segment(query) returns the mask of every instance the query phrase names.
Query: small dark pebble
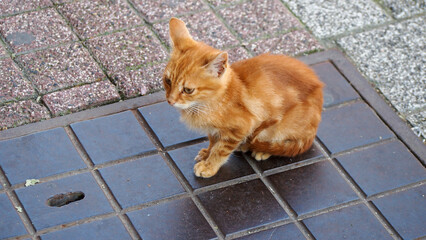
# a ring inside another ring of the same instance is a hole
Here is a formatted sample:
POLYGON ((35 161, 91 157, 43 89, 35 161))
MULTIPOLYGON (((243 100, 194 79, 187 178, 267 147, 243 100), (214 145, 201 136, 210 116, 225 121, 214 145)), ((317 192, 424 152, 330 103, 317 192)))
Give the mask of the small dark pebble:
POLYGON ((79 191, 75 192, 70 192, 63 194, 58 194, 48 199, 47 199, 46 203, 48 206, 55 207, 60 207, 69 204, 69 203, 81 200, 85 197, 85 194, 83 192, 79 191))

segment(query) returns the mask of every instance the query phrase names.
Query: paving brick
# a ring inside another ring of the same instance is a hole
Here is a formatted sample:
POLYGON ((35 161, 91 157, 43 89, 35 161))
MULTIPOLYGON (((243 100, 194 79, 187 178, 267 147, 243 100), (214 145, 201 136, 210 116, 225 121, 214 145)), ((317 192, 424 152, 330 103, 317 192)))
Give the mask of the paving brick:
POLYGON ((391 11, 393 16, 396 18, 403 18, 415 15, 420 13, 425 12, 426 8, 425 2, 423 0, 417 1, 410 1, 390 0, 379 0, 378 2, 385 6, 386 7, 391 11))
POLYGON ((174 195, 185 192, 184 190, 164 161, 159 155, 142 158, 134 161, 123 163, 105 168, 99 170, 120 204, 124 208, 134 206, 174 195))
POLYGON ((320 162, 291 170, 281 173, 269 176, 272 183, 276 188, 278 193, 282 196, 299 215, 330 207, 347 202, 358 199, 357 195, 355 193, 346 182, 338 173, 330 163, 326 161, 327 162, 320 162))
POLYGON ((301 27, 298 21, 286 8, 279 0, 254 0, 245 2, 245 1, 241 4, 235 5, 219 10, 219 12, 223 17, 236 32, 238 32, 241 38, 246 41, 252 40, 259 37, 285 31, 292 28, 301 27))
POLYGON ((397 141, 393 141, 369 149, 341 156, 337 158, 346 170, 354 179, 365 193, 368 195, 374 194, 406 185, 419 181, 426 180, 426 171, 419 161, 411 154, 401 142, 397 141))
POLYGON ((183 14, 189 12, 204 10, 208 8, 202 1, 192 0, 187 1, 175 0, 159 0, 161 1, 153 0, 134 0, 135 6, 147 19, 147 20, 151 22, 160 20, 164 19, 168 19, 174 16, 183 14))
POLYGON ((284 0, 291 10, 297 16, 313 31, 314 35, 320 38, 324 38, 334 36, 349 31, 360 28, 385 22, 391 20, 374 1, 367 0, 353 1, 339 1, 335 0, 331 1, 301 0, 284 0))
POLYGON ((316 239, 326 239, 330 240, 351 239, 393 239, 379 222, 368 209, 365 205, 356 205, 327 213, 311 218, 304 220, 304 222, 316 239), (334 227, 324 228, 324 226, 332 226, 334 227))
POLYGON ((28 123, 34 122, 50 118, 50 115, 47 109, 43 106, 31 100, 24 100, 26 101, 14 102, 4 105, 0 107, 0 115, 2 119, 0 122, 0 128, 3 129, 14 127, 28 123))
POLYGON ((246 229, 263 225, 288 218, 288 216, 278 203, 273 196, 263 184, 260 180, 254 180, 243 183, 201 194, 199 196, 202 203, 221 230, 227 235, 231 233, 246 229), (255 201, 248 201, 248 199, 252 199, 255 201))
POLYGON ((19 52, 35 48, 45 47, 49 45, 53 45, 72 40, 76 40, 76 38, 59 15, 55 12, 52 8, 28 13, 6 18, 0 20, 0 31, 15 52, 19 52))
POLYGON ((262 239, 275 240, 279 240, 283 239, 284 236, 286 238, 284 239, 299 240, 304 240, 305 238, 303 235, 296 226, 297 225, 291 224, 287 224, 289 225, 286 225, 263 231, 250 235, 243 237, 237 239, 242 240, 257 240, 262 239))
POLYGON ((50 93, 43 96, 43 99, 52 114, 56 116, 78 111, 94 107, 119 100, 120 97, 115 87, 109 81, 105 80, 103 81, 97 82, 90 84, 76 87, 64 90, 57 92, 50 93))
POLYGON ((192 140, 200 138, 205 136, 190 130, 179 120, 180 116, 178 110, 169 105, 167 102, 163 102, 156 104, 152 105, 141 108, 139 110, 142 114, 159 139, 164 146, 169 146, 175 144, 192 140))
POLYGON ((323 83, 325 83, 324 91, 324 102, 323 106, 327 107, 339 104, 360 98, 358 94, 354 91, 350 84, 347 81, 330 62, 324 62, 316 64, 311 66, 315 71, 318 76, 323 83))
MULTIPOLYGON (((212 12, 202 12, 180 17, 179 18, 185 22, 191 35, 195 40, 203 42, 215 48, 222 49, 228 46, 232 46, 240 43, 238 41, 212 12)), ((154 24, 154 28, 156 28, 164 42, 169 42, 169 25, 168 21, 154 24)))
POLYGON ((302 162, 302 161, 312 159, 323 157, 322 153, 321 155, 321 150, 315 145, 313 145, 308 151, 300 155, 293 157, 286 157, 272 156, 268 159, 265 161, 258 161, 254 160, 258 166, 262 171, 266 171, 277 168, 285 166, 290 164, 302 162))
POLYGON ((136 68, 148 63, 165 61, 168 55, 159 42, 146 27, 138 27, 122 32, 118 32, 113 34, 102 36, 88 40, 87 42, 90 47, 96 56, 107 69, 110 74, 113 75, 118 72, 136 68))
POLYGON ((209 2, 212 6, 217 7, 230 4, 233 3, 237 2, 239 1, 231 0, 207 0, 207 2, 209 2))
POLYGON ((211 239, 216 236, 209 225, 190 198, 181 199, 153 206, 137 211, 127 213, 130 219, 142 238, 143 239, 185 239, 189 240, 196 239, 211 239))
POLYGON ((424 213, 426 208, 426 203, 425 199, 426 193, 426 185, 422 185, 422 186, 374 200, 373 202, 378 208, 389 222, 396 229, 403 239, 419 239, 425 236, 424 222, 426 221, 426 217, 424 213))
POLYGON ((0 207, 1 211, 0 224, 0 237, 1 239, 5 239, 27 234, 27 232, 16 211, 17 211, 13 206, 6 194, 0 194, 0 207))
POLYGON ((8 0, 6 1, 1 1, 0 4, 0 16, 2 15, 13 14, 21 12, 40 8, 50 6, 53 4, 48 0, 30 0, 32 1, 24 0, 8 0))
POLYGON ((119 239, 126 240, 126 239, 130 240, 131 238, 124 227, 121 222, 117 217, 112 217, 114 218, 110 218, 89 223, 75 226, 58 231, 49 233, 41 236, 43 240, 55 240, 59 239, 64 240, 71 240, 75 239, 84 240, 91 240, 95 239, 112 240, 119 239))
POLYGON ((289 55, 292 56, 297 55, 305 52, 322 49, 323 48, 317 40, 305 30, 297 30, 284 34, 284 35, 251 43, 247 46, 256 54, 268 53, 289 55))
POLYGON ((338 44, 344 48, 346 53, 352 58, 360 70, 383 94, 400 113, 408 114, 419 109, 426 108, 426 72, 422 70, 424 65, 424 59, 426 59, 426 52, 421 50, 425 48, 426 37, 424 33, 426 30, 426 16, 422 16, 411 19, 384 27, 346 37, 338 40, 338 44))
POLYGON ((231 64, 238 61, 250 58, 251 57, 247 51, 242 47, 233 47, 235 48, 228 49, 224 49, 228 54, 228 60, 231 64))
POLYGON ((322 120, 319 127, 317 135, 326 146, 331 153, 335 153, 364 145, 369 144, 393 137, 394 135, 383 123, 367 105, 363 103, 356 103, 323 112, 322 116, 322 120))
POLYGON ((71 124, 71 126, 85 149, 95 164, 105 163, 105 162, 119 159, 155 150, 155 147, 143 130, 131 112, 125 112, 99 118, 71 124))
POLYGON ((56 128, 54 129, 17 138, 9 140, 0 141, 0 163, 8 178, 11 184, 24 183, 26 179, 36 179, 70 171, 85 168, 86 166, 73 146, 66 133, 62 128, 56 128))
POLYGON ((7 58, 3 59, 0 59, 0 103, 21 98, 30 97, 34 96, 36 93, 30 82, 24 79, 22 75, 16 67, 11 59, 7 58))
POLYGON ((187 147, 168 152, 178 167, 193 188, 198 188, 245 176, 247 175, 254 174, 254 171, 240 153, 233 153, 230 157, 228 161, 222 166, 216 175, 212 177, 207 179, 196 177, 194 173, 194 167, 195 163, 194 159, 202 148, 208 147, 208 143, 206 141, 205 143, 194 145, 187 147))
POLYGON ((89 83, 100 80, 105 77, 101 70, 90 56, 86 49, 84 49, 80 43, 72 43, 62 46, 42 51, 40 51, 20 56, 17 58, 23 65, 27 74, 42 93, 46 93, 60 89, 73 86, 84 83, 89 83))
POLYGON ((130 8, 125 0, 99 0, 91 1, 82 0, 58 6, 59 10, 68 18, 71 24, 81 37, 86 38, 98 35, 107 32, 136 25, 142 24, 143 22, 130 8))
POLYGON ((412 114, 406 117, 406 118, 410 123, 413 126, 412 129, 417 136, 422 137, 424 138, 422 139, 426 139, 426 109, 422 111, 417 113, 412 114))

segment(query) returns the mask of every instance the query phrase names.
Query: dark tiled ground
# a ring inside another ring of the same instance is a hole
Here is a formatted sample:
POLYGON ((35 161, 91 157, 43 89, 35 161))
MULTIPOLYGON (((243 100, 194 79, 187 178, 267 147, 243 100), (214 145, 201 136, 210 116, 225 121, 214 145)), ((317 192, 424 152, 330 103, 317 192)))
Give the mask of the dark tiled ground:
POLYGON ((265 162, 257 162, 247 155, 236 152, 212 179, 197 179, 193 173, 194 158, 199 150, 207 145, 205 136, 191 132, 180 122, 178 113, 161 99, 141 98, 149 104, 136 104, 129 102, 130 106, 91 116, 90 111, 69 115, 80 116, 79 120, 66 120, 54 119, 48 121, 66 121, 60 127, 28 134, 17 131, 16 137, 0 141, 0 215, 0 238, 41 239, 274 239, 411 239, 426 237, 425 222, 426 170, 414 148, 401 142, 396 131, 387 124, 389 120, 370 107, 370 103, 359 96, 365 96, 363 91, 358 92, 351 86, 353 75, 345 75, 330 60, 319 58, 310 62, 326 85, 325 109, 317 140, 312 148, 306 153, 294 158, 273 157, 265 162), (57 194, 80 191, 86 193, 83 199, 61 207, 51 207, 46 204, 47 199, 57 194), (26 179, 39 179, 39 183, 25 188, 26 179))

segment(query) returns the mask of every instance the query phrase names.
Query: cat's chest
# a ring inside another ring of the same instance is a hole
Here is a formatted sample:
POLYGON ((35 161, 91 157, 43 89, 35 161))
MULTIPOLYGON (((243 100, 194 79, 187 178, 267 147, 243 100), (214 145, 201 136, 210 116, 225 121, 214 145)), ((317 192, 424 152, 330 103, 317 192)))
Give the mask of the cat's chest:
POLYGON ((213 118, 211 117, 202 116, 194 114, 188 115, 190 114, 182 114, 181 117, 181 121, 185 123, 188 127, 194 130, 204 132, 202 133, 214 135, 218 132, 218 128, 215 126, 215 122, 213 118))

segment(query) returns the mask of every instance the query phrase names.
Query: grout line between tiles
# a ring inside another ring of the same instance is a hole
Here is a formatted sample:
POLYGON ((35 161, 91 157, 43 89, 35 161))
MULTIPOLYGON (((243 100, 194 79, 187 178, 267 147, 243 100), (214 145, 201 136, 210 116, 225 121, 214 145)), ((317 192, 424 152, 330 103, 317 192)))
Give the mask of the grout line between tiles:
POLYGON ((123 212, 122 214, 122 209, 120 205, 107 184, 97 169, 94 168, 94 164, 84 148, 76 135, 70 126, 66 126, 65 130, 67 134, 80 156, 83 160, 89 169, 92 175, 105 195, 108 201, 117 215, 128 232, 133 239, 141 239, 137 231, 128 217, 123 212))
POLYGON ((184 189, 190 196, 190 197, 194 203, 206 220, 219 239, 225 239, 224 235, 208 212, 204 207, 198 197, 194 193, 194 191, 191 186, 182 173, 176 165, 170 156, 166 151, 164 147, 141 113, 137 110, 132 110, 132 111, 137 120, 152 142, 156 147, 158 149, 159 153, 172 172, 178 180, 184 189))
POLYGON ((292 224, 294 222, 290 219, 285 219, 283 220, 279 220, 275 222, 257 227, 255 227, 229 234, 226 239, 228 240, 235 239, 236 239, 253 234, 271 229, 280 227, 288 224, 292 224))
POLYGON ((417 182, 413 183, 400 187, 390 190, 374 194, 370 196, 367 196, 366 199, 368 201, 372 201, 386 196, 404 191, 405 191, 418 187, 425 185, 426 185, 426 180, 424 180, 417 182))
POLYGON ((313 142, 327 158, 334 167, 338 172, 341 177, 348 183, 353 190, 376 218, 388 232, 392 238, 397 239, 403 239, 399 234, 381 213, 374 204, 366 199, 366 195, 358 185, 339 163, 331 157, 329 153, 317 139, 313 142))
POLYGON ((303 222, 297 220, 297 214, 285 200, 278 194, 276 189, 266 176, 263 175, 258 167, 253 161, 252 159, 245 154, 243 154, 244 157, 251 166, 259 176, 261 181, 265 184, 268 189, 277 201, 287 214, 291 220, 297 227, 305 237, 307 239, 315 239, 312 234, 303 222))

